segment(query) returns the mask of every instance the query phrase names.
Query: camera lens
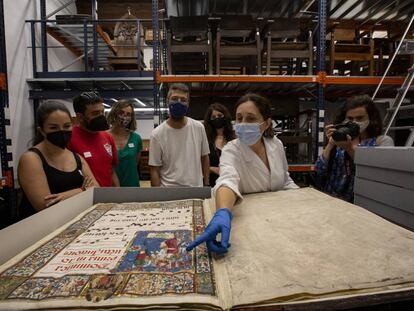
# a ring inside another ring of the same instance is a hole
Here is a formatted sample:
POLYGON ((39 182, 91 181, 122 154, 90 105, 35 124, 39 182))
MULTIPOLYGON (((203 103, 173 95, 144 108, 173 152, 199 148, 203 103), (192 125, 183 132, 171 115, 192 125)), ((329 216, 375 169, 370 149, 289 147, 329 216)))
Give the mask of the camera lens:
POLYGON ((349 129, 346 127, 342 127, 333 132, 332 137, 335 141, 346 141, 347 139, 347 135, 349 135, 349 129))
POLYGON ((346 141, 347 139, 347 135, 349 135, 352 139, 356 138, 359 134, 359 127, 357 123, 350 121, 347 122, 343 124, 337 125, 336 126, 336 131, 332 134, 332 138, 336 141, 346 141))

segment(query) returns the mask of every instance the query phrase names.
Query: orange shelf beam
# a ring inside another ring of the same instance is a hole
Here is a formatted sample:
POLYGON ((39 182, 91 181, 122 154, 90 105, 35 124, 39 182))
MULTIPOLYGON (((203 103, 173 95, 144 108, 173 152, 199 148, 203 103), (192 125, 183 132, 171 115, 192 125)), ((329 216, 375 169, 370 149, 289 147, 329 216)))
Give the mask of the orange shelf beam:
POLYGON ((6 78, 6 74, 4 73, 0 73, 0 90, 5 90, 7 89, 6 78))
POLYGON ((318 83, 318 76, 286 76, 254 75, 162 75, 158 72, 156 72, 156 79, 157 83, 174 83, 183 82, 181 83, 190 82, 234 82, 267 83, 318 83))
POLYGON ((315 171, 315 169, 314 165, 306 164, 299 164, 295 165, 289 165, 288 167, 288 171, 291 172, 311 172, 315 171))
POLYGON ((13 188, 13 173, 11 169, 10 169, 2 172, 3 176, 3 178, 0 178, 0 189, 6 188, 13 188))
MULTIPOLYGON (((157 83, 179 83, 177 82, 186 83, 197 82, 201 83, 206 82, 229 82, 262 83, 319 83, 325 85, 378 85, 381 79, 381 76, 327 76, 322 72, 317 75, 307 76, 293 76, 261 75, 161 75, 158 70, 156 73, 156 79, 157 83)), ((401 85, 406 77, 385 77, 383 84, 386 85, 401 85)))
MULTIPOLYGON (((380 83, 382 76, 350 76, 346 77, 342 76, 326 76, 324 79, 324 83, 327 85, 350 85, 348 84, 357 85, 377 85, 380 83)), ((386 77, 383 82, 384 85, 401 85, 405 79, 405 77, 400 77, 394 76, 396 77, 386 77)))

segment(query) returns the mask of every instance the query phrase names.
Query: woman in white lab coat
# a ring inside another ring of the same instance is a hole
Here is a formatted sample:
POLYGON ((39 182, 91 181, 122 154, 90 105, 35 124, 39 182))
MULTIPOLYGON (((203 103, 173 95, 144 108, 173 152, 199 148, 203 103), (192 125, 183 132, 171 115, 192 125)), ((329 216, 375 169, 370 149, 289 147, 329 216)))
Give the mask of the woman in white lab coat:
POLYGON ((223 149, 220 161, 220 175, 213 190, 216 200, 217 211, 203 233, 187 246, 188 252, 201 243, 206 242, 209 250, 223 255, 228 250, 232 216, 232 211, 237 200, 242 198, 243 193, 274 191, 298 188, 289 176, 287 162, 283 146, 280 140, 274 137, 271 120, 271 111, 269 101, 258 94, 247 94, 240 98, 236 105, 236 121, 235 130, 237 138, 226 145, 223 149), (216 241, 216 235, 221 232, 221 241, 216 241))

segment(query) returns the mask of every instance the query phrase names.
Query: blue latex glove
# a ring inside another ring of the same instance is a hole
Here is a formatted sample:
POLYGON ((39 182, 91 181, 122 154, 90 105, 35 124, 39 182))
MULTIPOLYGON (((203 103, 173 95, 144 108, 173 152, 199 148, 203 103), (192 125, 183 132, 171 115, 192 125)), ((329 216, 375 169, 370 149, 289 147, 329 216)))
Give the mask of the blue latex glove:
POLYGON ((206 230, 187 246, 186 250, 190 251, 201 243, 206 242, 208 249, 213 252, 220 254, 225 254, 230 246, 229 241, 231 228, 232 214, 228 208, 221 208, 216 212, 208 225, 205 229, 206 230), (216 238, 218 233, 221 233, 221 242, 217 241, 216 238))

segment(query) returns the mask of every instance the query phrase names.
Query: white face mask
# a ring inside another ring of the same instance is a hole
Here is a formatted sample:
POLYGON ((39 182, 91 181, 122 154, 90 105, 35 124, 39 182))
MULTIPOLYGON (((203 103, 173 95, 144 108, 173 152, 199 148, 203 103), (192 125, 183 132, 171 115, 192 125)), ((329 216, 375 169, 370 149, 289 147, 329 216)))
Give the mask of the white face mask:
POLYGON ((370 123, 370 120, 369 119, 364 121, 358 122, 355 121, 355 123, 357 123, 359 127, 360 131, 360 133, 363 133, 367 128, 370 123))

